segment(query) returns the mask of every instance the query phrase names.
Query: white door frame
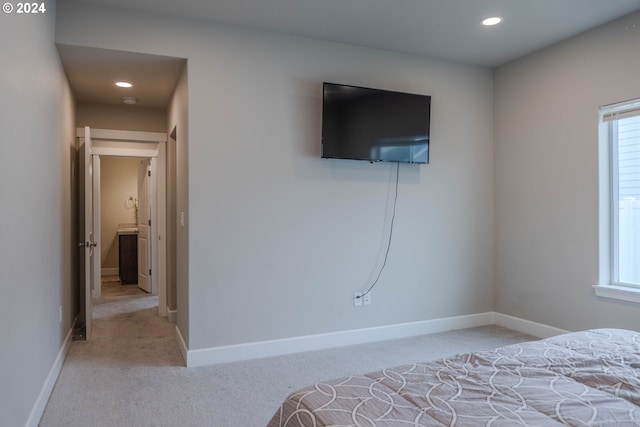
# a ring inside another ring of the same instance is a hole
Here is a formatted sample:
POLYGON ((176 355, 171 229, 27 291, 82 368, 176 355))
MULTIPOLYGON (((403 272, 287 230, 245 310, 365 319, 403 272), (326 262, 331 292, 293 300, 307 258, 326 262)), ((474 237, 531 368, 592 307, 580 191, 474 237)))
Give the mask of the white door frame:
MULTIPOLYGON (((167 317, 166 269, 159 266, 166 266, 166 145, 167 137, 166 133, 154 132, 128 131, 105 129, 91 129, 92 149, 92 155, 99 159, 100 156, 139 157, 151 158, 151 201, 152 219, 152 223, 150 233, 152 255, 151 260, 151 284, 152 294, 157 294, 159 301, 158 309, 160 317, 167 317)), ((85 128, 77 128, 77 135, 83 144, 85 133, 85 128)), ((95 250, 100 254, 101 250, 99 245, 95 250)), ((100 179, 99 175, 93 178, 100 179)), ((100 203, 98 198, 98 208, 100 203)))
POLYGON ((95 216, 94 206, 95 197, 94 175, 95 171, 91 147, 91 138, 89 128, 79 130, 78 135, 82 130, 84 136, 79 139, 80 154, 79 199, 81 206, 79 218, 81 223, 80 234, 83 240, 78 245, 82 247, 80 260, 81 272, 81 286, 80 293, 81 297, 80 318, 85 322, 85 339, 90 341, 92 334, 92 297, 95 281, 95 273, 98 269, 100 257, 95 254, 99 239, 98 232, 95 227, 100 222, 95 216))

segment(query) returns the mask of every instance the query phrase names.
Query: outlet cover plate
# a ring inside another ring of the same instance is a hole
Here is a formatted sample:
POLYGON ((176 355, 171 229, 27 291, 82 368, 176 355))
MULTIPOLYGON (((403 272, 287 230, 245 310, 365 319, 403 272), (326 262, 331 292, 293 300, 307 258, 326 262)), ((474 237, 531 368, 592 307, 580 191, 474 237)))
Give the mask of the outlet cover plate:
POLYGON ((362 306, 363 304, 362 292, 355 292, 354 295, 353 303, 354 307, 357 306, 362 306))
POLYGON ((365 305, 370 305, 371 303, 371 292, 369 292, 362 298, 364 306, 365 305))

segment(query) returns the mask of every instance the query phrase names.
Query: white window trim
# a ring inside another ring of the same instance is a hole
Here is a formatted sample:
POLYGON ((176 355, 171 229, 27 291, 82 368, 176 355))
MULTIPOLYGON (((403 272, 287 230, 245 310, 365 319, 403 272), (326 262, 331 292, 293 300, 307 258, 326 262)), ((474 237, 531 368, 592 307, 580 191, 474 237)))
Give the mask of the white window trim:
POLYGON ((629 287, 623 286, 619 286, 608 284, 602 284, 598 285, 594 285, 593 288, 596 296, 601 297, 612 299, 619 300, 636 303, 640 303, 640 289, 629 287))
POLYGON ((640 287, 613 282, 614 255, 613 251, 612 238, 614 231, 614 210, 615 206, 612 185, 612 140, 611 121, 613 113, 623 113, 636 112, 640 107, 640 98, 619 103, 604 106, 599 109, 599 151, 598 155, 599 161, 599 277, 598 284, 593 286, 595 296, 640 304, 640 287))

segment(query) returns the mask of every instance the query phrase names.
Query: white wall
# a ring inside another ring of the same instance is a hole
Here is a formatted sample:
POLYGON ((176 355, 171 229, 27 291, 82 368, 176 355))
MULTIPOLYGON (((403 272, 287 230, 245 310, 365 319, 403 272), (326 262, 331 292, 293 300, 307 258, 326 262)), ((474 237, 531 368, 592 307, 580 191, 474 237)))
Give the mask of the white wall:
POLYGON ((71 93, 54 46, 55 3, 47 1, 47 14, 28 16, 2 14, 0 29, 0 54, 3 64, 0 68, 0 127, 3 133, 0 148, 0 196, 3 202, 0 211, 0 270, 3 274, 0 289, 0 335, 2 339, 0 354, 0 426, 24 426, 32 413, 31 422, 37 422, 46 402, 38 399, 78 309, 78 293, 74 287, 73 256, 76 252, 74 214, 71 210, 72 186, 72 161, 75 157, 74 114, 71 93), (63 309, 62 323, 59 319, 60 305, 63 309), (42 404, 34 409, 34 402, 42 404))
POLYGON ((189 20, 97 7, 63 0, 58 20, 57 42, 188 58, 189 109, 188 118, 188 177, 188 200, 185 210, 188 227, 188 331, 189 349, 196 349, 483 312, 493 310, 494 257, 493 223, 492 72, 487 69, 308 39, 240 29, 189 20), (352 293, 367 287, 382 259, 390 213, 394 165, 320 159, 321 84, 324 80, 432 95, 432 162, 429 166, 403 165, 400 172, 400 190, 394 240, 387 268, 373 294, 373 305, 359 309, 352 308, 352 293))
POLYGON ((87 103, 78 103, 76 107, 76 119, 77 127, 89 126, 93 128, 156 132, 166 132, 166 110, 161 108, 148 108, 136 106, 87 103))
POLYGON ((189 136, 188 111, 188 65, 185 65, 178 80, 168 111, 167 148, 167 187, 169 191, 167 198, 167 304, 169 310, 177 310, 177 318, 176 322, 188 346, 189 332, 189 300, 188 277, 189 259, 188 236, 189 224, 186 216, 188 205, 188 184, 186 171, 188 170, 188 140, 189 136), (181 212, 185 212, 185 221, 180 223, 181 212))
POLYGON ((640 316, 637 306, 596 298, 591 287, 598 281, 598 106, 640 96, 640 13, 636 13, 499 68, 495 71, 496 255, 496 311, 568 330, 612 326, 637 329, 640 316))

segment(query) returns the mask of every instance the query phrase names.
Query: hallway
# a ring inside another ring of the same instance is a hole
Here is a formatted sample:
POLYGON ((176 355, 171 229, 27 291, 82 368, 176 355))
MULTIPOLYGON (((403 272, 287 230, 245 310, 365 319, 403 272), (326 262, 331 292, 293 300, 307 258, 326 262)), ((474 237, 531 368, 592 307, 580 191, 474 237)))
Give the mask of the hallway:
MULTIPOLYGON (((146 293, 133 285, 121 285, 119 281, 106 281, 102 288, 102 297, 94 300, 93 317, 93 337, 90 342, 78 341, 73 343, 41 420, 40 426, 82 426, 149 425, 148 421, 160 416, 159 397, 171 387, 166 381, 170 375, 169 370, 159 376, 160 371, 170 367, 182 369, 184 363, 176 345, 174 334, 175 325, 158 316, 158 297, 146 293)), ((163 409, 170 412, 170 408, 163 409)))

